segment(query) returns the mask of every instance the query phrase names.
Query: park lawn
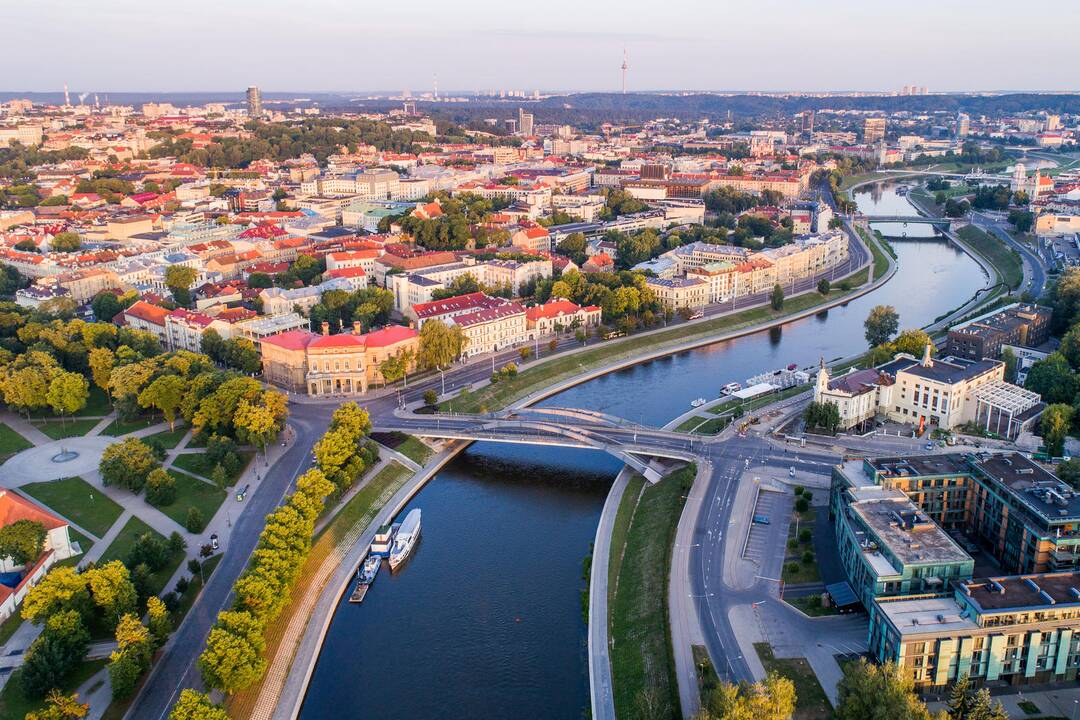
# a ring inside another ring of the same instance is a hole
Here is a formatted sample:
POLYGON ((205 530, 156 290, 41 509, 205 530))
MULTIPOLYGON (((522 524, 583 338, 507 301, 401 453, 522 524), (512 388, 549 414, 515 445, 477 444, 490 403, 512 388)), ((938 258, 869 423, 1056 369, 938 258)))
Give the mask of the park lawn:
POLYGON ((880 279, 887 271, 889 266, 889 260, 879 243, 878 239, 868 232, 859 227, 855 228, 865 244, 870 248, 873 258, 873 276, 874 280, 880 279))
POLYGON ((226 497, 226 492, 209 483, 181 472, 169 471, 170 476, 174 478, 176 490, 176 500, 169 505, 156 508, 183 527, 186 525, 189 508, 194 507, 198 509, 208 524, 226 497))
MULTIPOLYGON (((321 593, 330 576, 322 576, 318 571, 332 552, 346 552, 382 509, 413 474, 411 470, 393 460, 366 483, 333 517, 314 538, 312 548, 290 593, 290 599, 278 617, 270 622, 266 630, 266 650, 263 657, 272 665, 303 596, 321 593)), ((251 718, 265 680, 265 675, 246 690, 229 695, 226 700, 226 708, 232 718, 251 718)), ((295 648, 287 648, 291 658, 295 652, 295 648)))
POLYGON ((0 462, 21 451, 33 447, 33 444, 17 432, 4 423, 0 423, 0 462))
POLYGON ((812 594, 801 597, 785 599, 785 602, 797 608, 807 615, 813 617, 829 616, 838 614, 837 610, 835 606, 825 607, 822 604, 822 596, 819 594, 812 594))
POLYGON ((675 428, 675 431, 680 432, 690 432, 696 429, 700 425, 706 422, 708 418, 697 416, 693 416, 686 419, 675 428))
POLYGON ((178 445, 190 430, 185 424, 181 423, 173 430, 168 430, 144 437, 143 440, 148 441, 155 438, 165 449, 173 449, 178 445))
POLYGON ((853 186, 863 182, 893 177, 892 174, 880 172, 870 172, 844 176, 841 179, 838 188, 841 191, 846 191, 853 186))
POLYGON ((34 483, 23 485, 20 489, 49 508, 93 534, 99 538, 103 537, 120 516, 123 508, 102 492, 79 477, 70 477, 59 480, 34 483))
POLYGON ((623 494, 613 523, 609 547, 610 553, 608 572, 608 600, 609 614, 614 600, 614 592, 617 584, 625 549, 627 533, 643 487, 646 481, 640 474, 634 473, 629 479, 623 494))
POLYGON ((859 286, 855 280, 848 291, 840 288, 841 281, 835 282, 827 296, 811 290, 785 300, 782 310, 774 311, 768 305, 688 325, 682 325, 646 334, 639 334, 617 341, 597 341, 588 349, 555 357, 518 373, 516 377, 485 386, 474 392, 465 392, 439 404, 439 409, 467 413, 489 412, 500 409, 533 392, 546 389, 560 382, 612 363, 631 359, 645 352, 654 352, 695 340, 705 340, 722 333, 736 331, 808 310, 851 293, 859 286))
POLYGON ((95 419, 72 419, 39 420, 32 422, 34 426, 53 440, 62 440, 67 438, 84 436, 98 424, 99 420, 95 419))
POLYGON ((716 417, 708 420, 695 428, 691 434, 704 435, 716 435, 726 428, 731 423, 731 418, 727 417, 716 417))
POLYGON ((114 437, 119 437, 140 430, 144 429, 163 422, 162 418, 156 415, 141 417, 131 421, 125 421, 118 418, 114 419, 102 432, 102 434, 114 437))
MULTIPOLYGON (((180 453, 173 460, 173 466, 202 477, 209 479, 214 469, 210 464, 205 453, 180 453)), ((249 450, 240 450, 236 453, 241 457, 242 464, 235 474, 227 478, 230 486, 234 484, 248 466, 254 456, 254 452, 249 450)))
POLYGON ((69 536, 72 543, 79 542, 79 547, 83 550, 82 554, 77 555, 58 561, 55 565, 67 567, 77 567, 91 547, 95 544, 93 540, 84 535, 77 530, 69 526, 69 536))
MULTIPOLYGON (((98 563, 103 564, 116 560, 125 561, 137 538, 147 532, 162 537, 159 533, 138 517, 132 516, 102 555, 98 563)), ((165 566, 151 575, 150 589, 152 594, 160 595, 169 580, 185 556, 184 552, 174 554, 165 566)))
MULTIPOLYGON (((609 608, 612 680, 615 709, 618 717, 631 717, 640 712, 642 693, 653 692, 656 711, 650 717, 675 719, 681 717, 668 617, 668 586, 674 538, 686 495, 692 486, 696 468, 690 465, 673 472, 655 485, 647 485, 640 494, 621 551, 626 561, 619 564, 613 601, 609 608)), ((613 545, 612 554, 619 552, 613 545)))
MULTIPOLYGON (((44 699, 28 698, 23 694, 19 680, 20 669, 15 669, 0 693, 0 720, 23 720, 27 713, 39 710, 44 706, 44 699)), ((107 659, 96 660, 87 660, 75 668, 60 688, 64 693, 69 694, 107 665, 107 659)))
POLYGON ((420 466, 424 466, 433 454, 432 449, 414 436, 398 431, 372 434, 372 439, 405 456, 420 466))
MULTIPOLYGON (((815 557, 813 562, 805 563, 801 560, 803 553, 807 551, 814 552, 813 536, 812 531, 810 539, 807 543, 799 543, 794 550, 786 548, 786 552, 781 580, 786 584, 797 584, 821 581, 819 568, 815 557), (798 570, 794 571, 789 569, 789 563, 798 563, 798 570)), ((811 506, 807 512, 801 514, 794 512, 788 530, 788 540, 797 539, 798 531, 805 529, 813 530, 817 508, 811 506), (799 516, 800 520, 797 525, 794 516, 799 516)))
POLYGON ((791 680, 794 685, 796 694, 796 710, 793 717, 797 720, 824 720, 832 717, 832 706, 806 658, 776 658, 769 643, 754 643, 755 649, 763 665, 766 672, 775 672, 791 680))
POLYGON ((1023 281, 1023 266, 1019 254, 1000 240, 988 234, 979 228, 972 225, 967 225, 956 232, 957 236, 971 247, 976 252, 993 265, 1002 281, 1012 289, 1018 288, 1023 281))

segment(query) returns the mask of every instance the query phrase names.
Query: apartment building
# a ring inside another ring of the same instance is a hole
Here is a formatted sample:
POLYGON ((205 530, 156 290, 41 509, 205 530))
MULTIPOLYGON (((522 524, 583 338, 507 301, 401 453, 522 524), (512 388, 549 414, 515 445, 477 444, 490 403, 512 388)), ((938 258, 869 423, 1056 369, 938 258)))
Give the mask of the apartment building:
POLYGON ((461 327, 467 340, 463 355, 467 357, 503 349, 520 343, 532 337, 528 330, 526 311, 520 304, 502 298, 488 296, 480 292, 419 304, 411 307, 411 313, 416 319, 417 327, 421 329, 424 323, 434 320, 461 327))
POLYGON ((571 329, 583 328, 587 329, 598 326, 601 320, 601 309, 597 306, 580 306, 568 300, 554 300, 547 303, 537 305, 526 309, 526 318, 527 328, 534 337, 550 335, 571 329))
POLYGON ((1052 309, 1030 304, 1015 303, 949 329, 947 351, 949 355, 975 360, 997 359, 1005 345, 1014 345, 1032 347, 1040 345, 1049 339, 1052 309))

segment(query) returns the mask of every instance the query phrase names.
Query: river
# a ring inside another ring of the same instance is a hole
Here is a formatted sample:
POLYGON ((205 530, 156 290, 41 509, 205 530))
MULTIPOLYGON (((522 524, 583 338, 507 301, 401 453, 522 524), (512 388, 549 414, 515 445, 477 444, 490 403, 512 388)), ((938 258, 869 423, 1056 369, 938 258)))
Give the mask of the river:
MULTIPOLYGON (((423 539, 406 567, 393 576, 384 568, 361 606, 339 601, 300 716, 304 720, 327 718, 448 718, 513 717, 580 720, 589 706, 585 626, 580 595, 586 584, 582 572, 606 493, 621 465, 607 455, 591 451, 477 443, 449 464, 408 505, 423 509, 423 539)), ((910 240, 894 244, 900 260, 896 277, 874 293, 792 324, 639 365, 592 380, 546 400, 545 405, 590 408, 659 426, 685 411, 696 397, 715 397, 722 385, 792 363, 805 366, 865 350, 862 322, 873 305, 892 304, 900 314, 902 328, 921 326, 968 300, 986 281, 981 268, 964 253, 938 240, 910 240)), ((859 197, 861 211, 872 213, 912 212, 906 201, 885 186, 876 200, 859 197)))

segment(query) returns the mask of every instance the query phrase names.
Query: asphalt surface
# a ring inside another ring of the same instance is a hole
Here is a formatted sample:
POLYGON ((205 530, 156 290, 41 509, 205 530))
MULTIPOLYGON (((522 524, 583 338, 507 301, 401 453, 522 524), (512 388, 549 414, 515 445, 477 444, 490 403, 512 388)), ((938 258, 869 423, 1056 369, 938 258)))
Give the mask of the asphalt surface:
POLYGON ((1027 283, 1023 289, 1030 293, 1033 297, 1039 298, 1045 288, 1047 271, 1044 259, 1016 240, 1008 231, 1011 226, 1005 221, 994 216, 978 212, 972 212, 970 218, 971 222, 985 231, 989 231, 1000 239, 1007 245, 1015 249, 1021 256, 1025 266, 1027 283))

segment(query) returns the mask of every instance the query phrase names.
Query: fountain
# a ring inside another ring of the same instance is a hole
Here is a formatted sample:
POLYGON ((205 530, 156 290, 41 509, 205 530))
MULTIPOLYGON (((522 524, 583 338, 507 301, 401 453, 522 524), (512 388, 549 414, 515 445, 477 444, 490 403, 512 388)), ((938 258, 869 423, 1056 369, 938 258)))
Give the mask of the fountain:
POLYGON ((79 452, 68 450, 61 446, 60 452, 50 458, 53 463, 64 463, 69 462, 79 457, 79 452))

